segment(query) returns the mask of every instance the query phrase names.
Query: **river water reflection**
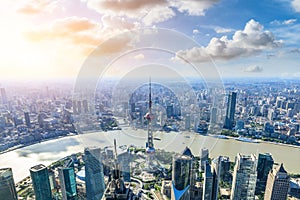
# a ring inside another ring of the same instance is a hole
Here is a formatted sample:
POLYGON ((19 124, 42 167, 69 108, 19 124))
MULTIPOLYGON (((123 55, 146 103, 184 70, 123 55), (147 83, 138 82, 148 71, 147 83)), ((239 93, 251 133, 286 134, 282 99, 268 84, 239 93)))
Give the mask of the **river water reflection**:
MULTIPOLYGON (((123 128, 123 130, 104 132, 89 133, 85 134, 56 139, 36 144, 12 151, 0 155, 0 167, 11 167, 13 170, 15 181, 17 182, 29 175, 29 168, 40 163, 47 165, 57 160, 73 153, 82 152, 85 146, 96 146, 105 147, 113 144, 113 139, 117 139, 118 146, 119 145, 127 144, 126 145, 134 144, 136 146, 145 146, 146 138, 146 131, 138 130, 133 130, 130 128, 123 128)), ((199 155, 200 149, 205 147, 209 149, 210 157, 214 158, 220 155, 229 156, 233 162, 237 153, 249 154, 253 153, 255 154, 268 152, 272 154, 275 162, 280 163, 282 162, 289 173, 300 173, 300 148, 276 144, 266 143, 249 143, 233 140, 235 139, 220 139, 209 136, 204 136, 193 133, 183 132, 184 133, 172 132, 167 133, 163 132, 157 132, 153 135, 161 140, 154 140, 155 147, 169 151, 181 152, 186 146, 190 147, 194 155, 199 155)))

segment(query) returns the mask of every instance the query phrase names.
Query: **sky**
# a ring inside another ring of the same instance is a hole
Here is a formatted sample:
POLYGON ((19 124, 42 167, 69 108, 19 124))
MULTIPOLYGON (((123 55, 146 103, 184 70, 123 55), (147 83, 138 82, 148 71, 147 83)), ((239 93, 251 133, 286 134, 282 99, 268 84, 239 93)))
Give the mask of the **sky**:
MULTIPOLYGON (((54 78, 76 78, 85 61, 96 48, 104 42, 126 32, 150 27, 156 29, 167 29, 183 34, 199 45, 187 48, 178 41, 174 41, 178 48, 172 59, 179 57, 197 63, 202 63, 206 61, 208 56, 213 60, 214 66, 223 78, 263 77, 300 78, 300 62, 300 0, 168 0, 30 0, 1 0, 0 5, 0 50, 1 54, 0 65, 0 79, 18 80, 22 79, 26 80, 54 78)), ((130 36, 116 40, 99 52, 103 55, 115 53, 126 47, 134 49, 135 36, 130 36)), ((140 60, 147 59, 144 53, 139 52, 132 58, 140 60)), ((113 69, 110 75, 114 75, 113 69)), ((166 35, 162 40, 167 39, 166 35)))

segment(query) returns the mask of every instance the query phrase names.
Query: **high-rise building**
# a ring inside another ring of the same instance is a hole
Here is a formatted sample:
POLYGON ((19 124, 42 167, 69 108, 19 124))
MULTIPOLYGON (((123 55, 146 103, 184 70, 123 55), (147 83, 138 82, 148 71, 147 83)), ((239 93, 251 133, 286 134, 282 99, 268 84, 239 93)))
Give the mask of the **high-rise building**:
POLYGON ((50 185, 48 171, 47 167, 41 164, 40 164, 30 168, 30 173, 32 181, 35 197, 36 200, 50 200, 52 199, 52 195, 50 185))
POLYGON ((207 162, 208 162, 209 156, 209 150, 207 148, 203 148, 202 150, 201 148, 200 161, 200 169, 203 170, 204 170, 204 168, 207 162))
POLYGON ((78 114, 77 105, 77 101, 73 100, 72 104, 73 110, 73 114, 76 114, 74 115, 78 114))
POLYGON ((167 118, 172 118, 170 117, 174 116, 174 110, 173 103, 172 105, 168 105, 166 109, 167 118))
POLYGON ((77 101, 77 114, 81 114, 82 112, 82 102, 81 101, 77 101))
POLYGON ((0 88, 1 98, 1 103, 3 104, 7 104, 8 101, 7 98, 6 92, 4 88, 0 88))
POLYGON ((234 117, 235 113, 236 101, 237 93, 235 92, 231 92, 228 96, 227 107, 225 121, 224 128, 231 130, 234 126, 234 117))
POLYGON ((191 118, 189 114, 188 113, 185 117, 185 130, 190 130, 191 124, 191 118))
POLYGON ((30 117, 28 112, 24 112, 25 122, 26 125, 29 129, 31 126, 30 117))
POLYGON ((152 102, 151 79, 149 79, 149 89, 148 106, 148 111, 144 118, 146 119, 148 123, 147 128, 148 136, 146 144, 147 162, 147 166, 148 170, 152 170, 153 166, 153 162, 155 153, 155 151, 153 139, 152 122, 153 118, 154 120, 154 116, 152 113, 152 102))
POLYGON ((172 180, 172 184, 171 199, 174 200, 184 200, 189 199, 190 195, 189 193, 190 183, 191 173, 190 175, 192 163, 192 159, 190 156, 184 155, 177 155, 177 156, 173 158, 172 180))
POLYGON ((98 200, 102 198, 105 188, 104 178, 103 167, 101 160, 101 149, 99 148, 85 148, 84 153, 85 168, 85 172, 86 178, 85 177, 86 190, 86 194, 87 200, 98 200))
POLYGON ((259 154, 258 158, 257 169, 257 181, 256 185, 255 194, 260 194, 265 191, 268 175, 270 171, 273 167, 274 161, 271 154, 267 153, 265 154, 259 154))
POLYGON ((203 185, 203 194, 202 199, 205 200, 217 200, 218 194, 218 180, 217 173, 216 171, 211 169, 211 167, 209 163, 206 163, 203 175, 204 182, 203 185))
POLYGON ((229 157, 223 156, 219 156, 219 157, 213 160, 212 163, 213 166, 215 171, 218 173, 218 177, 220 181, 229 182, 231 181, 230 165, 230 161, 229 157))
POLYGON ((12 169, 10 168, 4 168, 0 169, 0 195, 1 199, 17 200, 18 199, 16 190, 15 185, 15 183, 13 177, 12 169))
POLYGON ((289 184, 290 178, 287 173, 283 166, 283 164, 281 164, 281 165, 274 169, 270 171, 268 176, 267 183, 265 191, 264 200, 286 200, 287 198, 289 188, 289 184))
POLYGON ((82 106, 83 106, 84 113, 88 113, 89 112, 88 105, 88 101, 87 100, 83 100, 82 102, 82 106))
POLYGON ((255 190, 257 174, 257 159, 255 155, 248 156, 240 154, 238 154, 236 158, 236 161, 234 169, 232 186, 231 195, 231 200, 254 200, 255 198, 255 190))
POLYGON ((71 167, 62 167, 58 168, 60 184, 61 187, 62 197, 63 200, 75 200, 75 199, 77 195, 76 181, 74 169, 71 167))
POLYGON ((212 107, 211 109, 211 113, 210 120, 211 124, 216 124, 218 119, 217 118, 217 110, 218 112, 217 107, 212 107))
POLYGON ((117 155, 116 140, 114 140, 114 145, 115 153, 113 166, 111 170, 110 178, 110 182, 109 182, 102 198, 102 200, 116 200, 114 199, 123 200, 128 200, 135 199, 135 198, 131 190, 125 186, 124 181, 122 177, 122 173, 119 167, 119 163, 117 158, 118 156, 117 155))
POLYGON ((123 179, 125 182, 129 182, 131 181, 130 170, 130 156, 129 152, 126 151, 124 152, 119 153, 117 157, 121 173, 123 177, 123 179))

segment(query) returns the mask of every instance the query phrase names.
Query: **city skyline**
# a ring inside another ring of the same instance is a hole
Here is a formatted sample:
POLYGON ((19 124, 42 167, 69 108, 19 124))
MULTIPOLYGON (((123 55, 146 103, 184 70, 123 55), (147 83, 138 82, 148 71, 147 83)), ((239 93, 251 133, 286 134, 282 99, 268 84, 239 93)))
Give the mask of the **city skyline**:
MULTIPOLYGON (((143 1, 131 0, 127 1, 87 0, 65 1, 55 1, 41 0, 37 2, 28 0, 22 2, 6 0, 1 2, 1 52, 3 58, 0 63, 1 80, 21 80, 61 78, 75 79, 83 63, 89 54, 100 44, 108 39, 124 32, 148 27, 169 29, 184 34, 200 45, 194 48, 182 48, 172 52, 177 55, 199 63, 208 58, 201 55, 207 55, 212 58, 222 78, 235 77, 268 77, 297 78, 300 74, 298 67, 299 49, 299 23, 300 1, 296 0, 256 1, 247 2, 234 0, 226 1, 221 0, 207 1, 200 1, 192 0, 188 1, 168 0, 143 1)), ((102 53, 107 54, 114 53, 124 48, 135 49, 132 45, 134 38, 128 35, 126 37, 120 38, 102 53)), ((134 60, 147 60, 148 55, 142 52, 138 52, 129 59, 134 60)), ((119 75, 112 71, 110 76, 119 75)))

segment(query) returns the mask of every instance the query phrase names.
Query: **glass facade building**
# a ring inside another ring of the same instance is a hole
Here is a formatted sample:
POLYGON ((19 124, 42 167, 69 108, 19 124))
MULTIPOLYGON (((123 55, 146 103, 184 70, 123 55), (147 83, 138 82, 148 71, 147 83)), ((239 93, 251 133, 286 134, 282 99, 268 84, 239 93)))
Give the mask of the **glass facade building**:
POLYGON ((173 160, 172 182, 172 192, 171 199, 172 199, 180 200, 189 199, 189 193, 190 183, 191 173, 190 175, 192 164, 192 158, 188 156, 184 155, 179 155, 181 156, 174 157, 173 160))
POLYGON ((15 183, 13 177, 12 169, 10 168, 2 168, 4 169, 0 169, 0 198, 3 199, 16 200, 18 199, 16 190, 15 185, 15 183))
POLYGON ((30 173, 32 181, 35 197, 36 200, 51 200, 52 198, 52 196, 50 184, 48 171, 47 167, 41 164, 35 166, 30 168, 30 173))
POLYGON ((257 181, 255 193, 258 194, 260 194, 265 191, 265 189, 269 172, 271 171, 273 167, 274 161, 271 154, 267 153, 265 154, 259 154, 258 156, 257 173, 257 181))
POLYGON ((255 191, 257 175, 257 159, 255 155, 248 156, 240 154, 238 154, 236 158, 236 161, 234 169, 232 186, 231 195, 231 200, 254 200, 255 198, 255 191))
POLYGON ((74 169, 70 167, 71 168, 58 168, 60 184, 63 198, 63 200, 74 200, 77 195, 76 181, 74 169))
POLYGON ((236 103, 237 93, 235 92, 231 92, 228 96, 227 107, 225 121, 224 128, 231 130, 234 126, 234 119, 236 103))
POLYGON ((84 152, 85 170, 85 176, 86 192, 86 196, 87 200, 97 200, 101 199, 105 190, 105 186, 103 169, 103 165, 101 161, 101 149, 99 148, 85 148, 84 152))

